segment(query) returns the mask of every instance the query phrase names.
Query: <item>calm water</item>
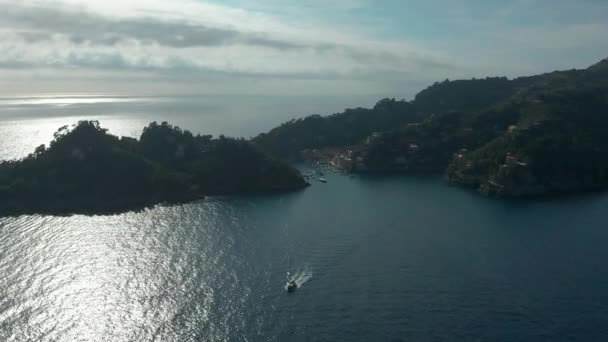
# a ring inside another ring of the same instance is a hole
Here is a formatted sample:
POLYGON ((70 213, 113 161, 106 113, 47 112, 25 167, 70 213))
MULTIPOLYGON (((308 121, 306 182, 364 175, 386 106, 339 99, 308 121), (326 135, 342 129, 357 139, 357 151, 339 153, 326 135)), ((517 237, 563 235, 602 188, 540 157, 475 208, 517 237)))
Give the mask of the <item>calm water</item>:
MULTIPOLYGON (((93 217, 82 216, 62 217, 32 216, 0 219, 0 341, 435 341, 439 340, 488 341, 605 341, 608 335, 608 258, 607 195, 596 195, 548 201, 504 202, 485 199, 445 184, 439 180, 403 177, 377 178, 327 174, 328 184, 315 183, 305 191, 279 196, 228 198, 214 198, 183 206, 154 208, 143 212, 93 217), (283 289, 289 273, 305 283, 292 295, 283 289)), ((15 135, 14 140, 5 140, 1 146, 27 144, 23 136, 15 135)))

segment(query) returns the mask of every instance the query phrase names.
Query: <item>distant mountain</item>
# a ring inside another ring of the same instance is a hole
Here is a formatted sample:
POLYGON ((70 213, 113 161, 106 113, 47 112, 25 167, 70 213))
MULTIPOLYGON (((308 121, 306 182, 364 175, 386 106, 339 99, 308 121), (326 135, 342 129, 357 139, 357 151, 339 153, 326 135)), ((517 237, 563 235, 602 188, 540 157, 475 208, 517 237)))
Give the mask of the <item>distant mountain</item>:
POLYGON ((349 109, 329 116, 312 115, 284 123, 268 132, 257 136, 251 141, 266 151, 278 157, 290 159, 300 159, 302 150, 342 147, 359 143, 373 133, 384 132, 419 122, 432 115, 455 112, 474 112, 489 108, 516 95, 546 83, 557 85, 561 82, 567 81, 567 75, 578 71, 566 71, 510 80, 504 77, 438 82, 418 93, 413 101, 386 99, 380 100, 372 109, 362 108, 349 109))
POLYGON ((145 128, 139 140, 111 135, 95 121, 82 121, 70 128, 66 126, 57 131, 49 147, 42 145, 25 159, 0 162, 0 216, 24 213, 94 213, 117 212, 143 207, 164 202, 175 203, 192 201, 207 195, 256 193, 295 190, 305 187, 306 183, 298 171, 260 151, 248 141, 221 137, 214 139, 210 136, 197 136, 167 123, 158 124, 154 122, 145 128))
POLYGON ((594 72, 600 72, 607 73, 608 71, 608 58, 607 58, 591 66, 588 70, 594 72))
POLYGON ((420 117, 412 104, 406 101, 398 101, 394 99, 382 99, 371 109, 360 108, 348 109, 343 112, 325 117, 318 115, 313 115, 300 119, 289 121, 273 129, 267 133, 261 134, 252 140, 259 147, 273 155, 290 160, 299 159, 302 150, 316 148, 339 147, 356 144, 374 132, 390 130, 408 123, 419 121, 420 117))
MULTIPOLYGON (((318 153, 313 155, 326 158, 353 172, 399 172, 445 174, 452 183, 475 188, 487 195, 512 196, 536 196, 603 189, 608 187, 608 137, 605 132, 608 122, 608 59, 583 70, 560 71, 510 80, 503 78, 451 81, 436 83, 418 94, 412 102, 398 102, 407 111, 393 112, 392 127, 385 129, 379 125, 373 125, 368 130, 358 127, 360 135, 373 131, 356 143, 344 141, 323 146, 303 143, 319 132, 313 129, 307 133, 306 127, 289 124, 281 126, 281 138, 275 130, 253 141, 265 148, 269 136, 274 138, 272 145, 279 145, 282 137, 296 137, 289 132, 298 130, 297 140, 300 145, 284 144, 283 148, 295 156, 301 150, 331 147, 331 153, 318 153)), ((333 115, 333 131, 343 137, 351 127, 338 123, 345 117, 343 113, 333 115)), ((370 121, 375 109, 365 111, 370 121)), ((324 130, 324 136, 331 136, 331 132, 324 130)), ((320 122, 331 119, 318 117, 320 122)), ((366 122, 364 116, 357 122, 366 122)))

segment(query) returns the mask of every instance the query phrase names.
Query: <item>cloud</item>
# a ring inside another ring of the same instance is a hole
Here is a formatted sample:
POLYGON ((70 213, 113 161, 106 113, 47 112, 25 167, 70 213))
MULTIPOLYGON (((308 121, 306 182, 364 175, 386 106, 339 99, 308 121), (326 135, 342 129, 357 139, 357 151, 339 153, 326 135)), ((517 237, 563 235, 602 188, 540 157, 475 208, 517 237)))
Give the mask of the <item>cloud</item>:
POLYGON ((608 24, 602 23, 587 23, 583 24, 578 24, 566 25, 552 29, 531 27, 514 29, 510 31, 496 36, 500 36, 504 39, 511 41, 513 43, 526 48, 557 49, 568 49, 583 48, 595 45, 607 45, 606 37, 608 37, 608 24))
POLYGON ((360 32, 342 30, 302 20, 295 22, 249 9, 241 9, 187 0, 172 1, 150 0, 136 0, 120 2, 64 0, 54 1, 38 0, 16 4, 0 0, 6 10, 0 13, 0 83, 0 94, 85 92, 135 95, 206 94, 320 95, 341 96, 353 94, 402 97, 412 95, 415 91, 437 79, 443 79, 457 69, 444 54, 404 41, 386 41, 370 38, 360 32))
POLYGON ((116 18, 106 17, 86 12, 36 6, 10 6, 0 14, 0 24, 3 28, 22 30, 15 32, 31 43, 53 39, 53 35, 65 35, 73 44, 113 45, 130 40, 136 40, 145 44, 157 44, 163 46, 178 48, 231 45, 235 44, 256 45, 280 49, 303 48, 303 45, 266 37, 262 34, 247 33, 232 29, 220 28, 152 18, 116 18))
POLYGON ((147 79, 138 89, 181 91, 239 91, 265 93, 274 91, 295 92, 305 91, 326 94, 346 92, 385 93, 423 87, 437 80, 485 76, 491 74, 512 76, 540 72, 563 67, 582 66, 594 62, 598 55, 605 54, 607 27, 600 19, 608 7, 586 0, 577 5, 565 0, 555 0, 550 7, 539 1, 519 0, 504 6, 470 0, 458 4, 445 0, 430 0, 422 4, 410 0, 378 2, 370 0, 337 0, 329 3, 318 0, 304 0, 287 4, 280 0, 231 0, 231 7, 219 0, 140 0, 118 1, 96 0, 42 0, 16 1, 0 0, 0 89, 18 83, 27 88, 26 80, 59 87, 61 82, 80 88, 118 89, 116 78, 147 79), (563 21, 564 12, 574 13, 570 21, 563 21))
POLYGON ((74 1, 65 0, 59 3, 44 1, 6 6, 6 10, 0 13, 0 34, 4 51, 12 52, 0 58, 0 62, 5 68, 12 64, 48 66, 109 67, 142 69, 157 68, 185 68, 250 73, 280 73, 289 74, 337 72, 343 74, 350 72, 400 70, 419 66, 445 68, 450 66, 436 54, 404 44, 375 42, 323 29, 294 28, 259 14, 232 10, 221 7, 184 1, 171 7, 152 1, 144 8, 136 0, 131 7, 118 6, 112 10, 101 2, 92 1, 86 4, 74 1), (10 55, 18 56, 19 60, 10 60, 10 55), (186 13, 183 7, 195 13, 186 13))

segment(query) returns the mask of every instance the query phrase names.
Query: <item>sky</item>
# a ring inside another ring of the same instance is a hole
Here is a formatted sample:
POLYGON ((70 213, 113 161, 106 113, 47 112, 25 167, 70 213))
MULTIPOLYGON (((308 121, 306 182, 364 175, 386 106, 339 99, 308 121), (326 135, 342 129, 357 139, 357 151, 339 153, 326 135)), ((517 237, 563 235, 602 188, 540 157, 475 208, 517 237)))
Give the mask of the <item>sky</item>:
POLYGON ((563 69, 584 68, 608 56, 608 0, 332 0, 215 0, 211 1, 193 0, 50 0, 0 1, 0 96, 29 96, 59 94, 165 95, 177 94, 369 96, 411 98, 420 90, 436 81, 487 76, 503 76, 514 77, 563 69))

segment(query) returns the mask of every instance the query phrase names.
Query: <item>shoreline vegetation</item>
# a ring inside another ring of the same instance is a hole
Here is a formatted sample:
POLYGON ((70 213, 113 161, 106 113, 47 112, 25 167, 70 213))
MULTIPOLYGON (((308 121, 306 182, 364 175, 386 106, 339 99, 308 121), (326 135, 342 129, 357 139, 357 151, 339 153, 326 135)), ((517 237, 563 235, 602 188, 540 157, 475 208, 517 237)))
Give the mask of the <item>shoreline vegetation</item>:
POLYGON ((176 204, 199 200, 209 195, 224 195, 269 193, 299 190, 309 185, 296 169, 268 155, 246 140, 193 134, 164 122, 160 124, 154 122, 145 127, 140 139, 110 135, 97 121, 82 121, 70 127, 64 126, 58 130, 49 146, 42 145, 24 159, 0 162, 0 216, 26 214, 108 214, 140 209, 163 203, 176 204))
POLYGON ((608 186, 608 136, 604 133, 608 124, 608 58, 586 69, 561 71, 510 80, 504 77, 439 82, 418 93, 413 101, 382 99, 372 109, 356 108, 328 116, 313 115, 285 123, 250 140, 197 135, 165 122, 148 124, 139 139, 111 135, 96 121, 80 121, 77 125, 60 127, 49 146, 42 145, 24 159, 0 162, 0 216, 24 214, 83 214, 116 213, 144 208, 163 203, 175 204, 195 201, 210 195, 260 194, 300 190, 309 185, 298 170, 283 161, 305 161, 325 164, 348 173, 443 175, 449 183, 473 189, 486 196, 503 197, 536 197, 606 190, 608 186))
POLYGON ((604 190, 608 189, 608 136, 605 131, 608 126, 608 58, 586 69, 561 71, 510 80, 504 77, 438 82, 422 91, 411 101, 388 99, 381 100, 372 109, 360 108, 350 109, 326 117, 315 115, 287 122, 254 138, 253 142, 269 153, 288 160, 321 163, 349 173, 390 173, 443 175, 449 183, 473 189, 486 196, 501 197, 541 197, 604 190))

